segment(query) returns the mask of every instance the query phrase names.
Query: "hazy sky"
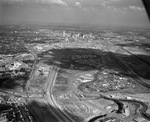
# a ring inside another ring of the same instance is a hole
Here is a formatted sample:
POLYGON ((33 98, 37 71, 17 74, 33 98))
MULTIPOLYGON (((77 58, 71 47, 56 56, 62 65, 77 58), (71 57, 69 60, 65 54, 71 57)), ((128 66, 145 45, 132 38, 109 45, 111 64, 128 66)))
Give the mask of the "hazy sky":
POLYGON ((13 24, 36 23, 47 24, 51 23, 68 24, 86 24, 95 25, 126 26, 149 26, 149 21, 142 3, 140 0, 0 0, 0 24, 7 23, 13 24))

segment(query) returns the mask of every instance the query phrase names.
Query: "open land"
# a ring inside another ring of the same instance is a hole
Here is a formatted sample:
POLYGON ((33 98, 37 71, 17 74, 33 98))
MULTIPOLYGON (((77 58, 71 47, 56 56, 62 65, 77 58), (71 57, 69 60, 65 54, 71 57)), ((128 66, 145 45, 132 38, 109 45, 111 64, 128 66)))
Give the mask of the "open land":
POLYGON ((21 25, 19 26, 0 26, 0 121, 17 122, 149 122, 150 120, 150 45, 149 41, 150 37, 149 29, 134 28, 126 29, 116 28, 114 29, 78 27, 60 26, 62 27, 48 26, 35 26, 21 25))

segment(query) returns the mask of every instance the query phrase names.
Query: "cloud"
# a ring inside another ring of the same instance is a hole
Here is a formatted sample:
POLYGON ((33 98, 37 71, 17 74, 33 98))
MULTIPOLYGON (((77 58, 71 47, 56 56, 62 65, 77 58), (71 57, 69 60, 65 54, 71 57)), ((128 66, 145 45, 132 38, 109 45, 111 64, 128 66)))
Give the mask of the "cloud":
POLYGON ((23 2, 23 0, 9 0, 12 2, 23 2))
POLYGON ((117 13, 115 12, 119 13, 123 13, 124 14, 125 13, 122 9, 114 7, 115 6, 107 6, 108 10, 112 12, 113 12, 117 13))
POLYGON ((23 2, 23 0, 1 0, 1 2, 5 3, 10 2, 8 3, 13 2, 11 3, 15 2, 13 3, 18 2, 23 2))
POLYGON ((67 6, 67 3, 61 0, 49 0, 52 1, 53 4, 64 5, 62 6, 67 6))
POLYGON ((122 0, 100 0, 100 4, 103 6, 107 6, 105 5, 110 4, 116 2, 120 2, 122 0))
POLYGON ((67 3, 63 2, 65 1, 59 0, 36 0, 37 3, 41 3, 41 2, 45 4, 54 4, 58 5, 67 6, 67 3))
POLYGON ((55 5, 67 6, 67 3, 62 0, 2 0, 2 2, 8 3, 6 2, 17 3, 21 2, 24 3, 39 3, 40 5, 40 3, 44 4, 48 4, 55 5))
POLYGON ((120 2, 122 0, 110 0, 108 1, 115 2, 120 2))
POLYGON ((135 10, 139 10, 140 11, 144 10, 144 8, 136 6, 129 6, 130 9, 135 10))
POLYGON ((77 2, 75 2, 75 6, 80 7, 81 7, 81 3, 77 2))

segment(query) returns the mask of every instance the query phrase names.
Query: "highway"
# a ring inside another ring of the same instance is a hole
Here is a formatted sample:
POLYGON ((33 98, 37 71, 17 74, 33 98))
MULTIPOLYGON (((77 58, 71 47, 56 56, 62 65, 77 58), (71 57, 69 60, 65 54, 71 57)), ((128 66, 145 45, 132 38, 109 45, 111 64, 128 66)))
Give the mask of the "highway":
POLYGON ((59 121, 60 122, 75 122, 73 119, 62 110, 61 109, 61 108, 56 101, 53 95, 52 90, 55 83, 55 82, 59 68, 53 66, 49 68, 51 69, 50 70, 49 75, 47 79, 46 95, 47 102, 49 103, 50 110, 53 114, 59 121))
MULTIPOLYGON (((59 68, 57 67, 52 66, 50 70, 49 77, 48 75, 47 81, 46 96, 47 99, 51 107, 52 105, 53 109, 53 110, 50 111, 57 117, 57 119, 61 122, 75 122, 74 120, 63 111, 55 99, 53 95, 53 94, 52 90, 54 85, 55 85, 55 82, 59 68)), ((139 83, 143 85, 145 85, 145 83, 143 82, 141 82, 141 80, 127 65, 118 57, 112 53, 111 57, 118 63, 119 63, 120 66, 124 69, 137 77, 136 81, 139 83)), ((143 107, 140 109, 141 117, 142 115, 145 119, 149 120, 149 116, 146 112, 147 108, 147 105, 142 102, 134 100, 127 100, 119 99, 119 101, 126 102, 134 102, 139 104, 143 107)))
POLYGON ((138 83, 146 87, 146 88, 150 88, 150 83, 149 83, 145 80, 140 77, 130 68, 129 67, 122 59, 111 52, 111 56, 116 62, 118 64, 130 74, 132 74, 132 76, 136 78, 135 81, 136 79, 136 83, 138 83))
MULTIPOLYGON (((127 65, 125 61, 123 61, 120 57, 116 55, 108 48, 107 49, 111 54, 112 58, 114 58, 117 64, 118 63, 121 67, 125 68, 128 72, 129 73, 133 75, 135 78, 136 76, 136 81, 140 84, 148 88, 150 88, 150 85, 149 80, 144 79, 140 77, 127 65)), ((149 66, 150 65, 149 62, 146 61, 140 58, 134 54, 127 50, 122 47, 118 48, 124 51, 130 55, 134 56, 134 57, 138 59, 136 60, 140 60, 147 64, 149 66)), ((110 42, 105 42, 109 45, 112 45, 112 43, 110 42)))
MULTIPOLYGON (((138 76, 135 72, 129 68, 131 73, 135 75, 137 77, 138 77, 139 81, 138 82, 144 86, 148 88, 150 88, 150 84, 149 80, 144 79, 138 76), (141 81, 142 81, 142 82, 141 83, 141 81)), ((139 60, 140 60, 145 63, 146 63, 149 68, 150 64, 150 63, 146 61, 145 60, 140 58, 136 55, 131 53, 131 52, 128 51, 123 48, 120 48, 125 51, 139 60)), ((119 58, 119 57, 118 56, 118 58, 119 58)), ((120 60, 121 60, 121 59, 120 58, 120 60)), ((122 62, 123 62, 123 61, 122 60, 122 62)))
POLYGON ((27 79, 26 88, 26 92, 28 96, 29 93, 29 87, 30 83, 33 79, 33 75, 35 71, 37 63, 37 55, 33 52, 35 52, 33 48, 29 47, 25 47, 28 48, 30 48, 28 49, 32 51, 30 51, 31 53, 34 57, 34 61, 30 75, 28 81, 27 79))

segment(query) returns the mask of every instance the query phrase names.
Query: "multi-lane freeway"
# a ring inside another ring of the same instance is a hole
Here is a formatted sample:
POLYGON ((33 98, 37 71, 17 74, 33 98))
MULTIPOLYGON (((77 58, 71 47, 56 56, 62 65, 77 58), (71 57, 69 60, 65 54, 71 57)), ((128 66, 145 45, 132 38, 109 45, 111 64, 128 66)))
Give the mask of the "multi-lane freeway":
POLYGON ((52 90, 55 83, 55 82, 59 68, 57 67, 52 66, 51 68, 50 66, 50 70, 49 75, 47 79, 46 95, 46 98, 49 104, 50 110, 54 116, 58 119, 59 122, 75 122, 68 114, 63 111, 56 101, 53 95, 53 94, 52 90))

